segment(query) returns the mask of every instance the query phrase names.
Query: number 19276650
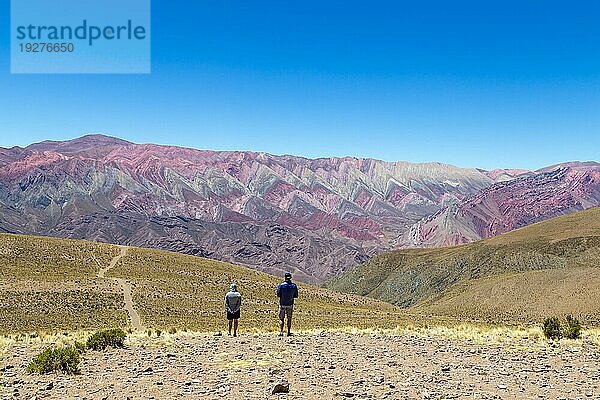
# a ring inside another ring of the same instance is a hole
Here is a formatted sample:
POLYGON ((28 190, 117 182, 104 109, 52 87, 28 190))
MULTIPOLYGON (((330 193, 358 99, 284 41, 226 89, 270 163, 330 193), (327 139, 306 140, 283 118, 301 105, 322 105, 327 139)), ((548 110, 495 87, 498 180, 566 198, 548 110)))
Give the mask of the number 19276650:
POLYGON ((19 43, 19 48, 21 52, 34 53, 72 53, 75 49, 73 43, 58 43, 36 42, 30 43, 19 43))

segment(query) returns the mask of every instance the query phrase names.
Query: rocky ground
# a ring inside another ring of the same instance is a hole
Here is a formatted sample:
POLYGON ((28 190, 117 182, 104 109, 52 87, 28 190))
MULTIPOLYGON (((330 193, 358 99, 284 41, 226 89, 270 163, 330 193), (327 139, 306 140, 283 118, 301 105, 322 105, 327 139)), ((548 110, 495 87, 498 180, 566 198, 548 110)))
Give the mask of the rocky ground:
POLYGON ((309 333, 280 338, 273 334, 243 334, 237 337, 180 333, 153 338, 144 337, 140 334, 129 339, 127 348, 100 352, 88 351, 82 356, 81 374, 76 376, 56 374, 42 376, 26 374, 25 368, 33 356, 48 344, 14 343, 4 347, 0 367, 0 394, 7 399, 173 399, 221 398, 248 399, 436 399, 466 398, 474 399, 600 399, 600 348, 590 340, 553 345, 539 340, 525 338, 502 344, 487 343, 476 340, 414 335, 328 333, 309 333), (289 383, 289 393, 271 394, 275 385, 289 383))

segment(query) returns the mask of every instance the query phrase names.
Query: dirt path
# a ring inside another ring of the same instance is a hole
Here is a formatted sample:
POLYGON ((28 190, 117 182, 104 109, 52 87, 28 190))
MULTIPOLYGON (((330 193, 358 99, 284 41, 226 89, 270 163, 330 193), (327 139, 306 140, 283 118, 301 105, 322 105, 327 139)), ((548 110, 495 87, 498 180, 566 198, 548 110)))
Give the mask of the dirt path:
POLYGON ((124 294, 125 310, 128 312, 133 328, 137 330, 142 330, 143 328, 139 315, 133 306, 132 293, 131 288, 131 284, 123 279, 119 278, 114 279, 120 284, 124 294))
MULTIPOLYGON (((119 283, 123 291, 125 307, 124 308, 128 314, 132 325, 134 329, 139 330, 143 329, 139 315, 133 305, 131 284, 124 279, 120 278, 110 278, 119 283)), ((111 269, 114 268, 118 261, 127 254, 128 247, 124 246, 120 246, 120 253, 114 257, 106 268, 102 268, 97 274, 98 278, 105 278, 105 274, 111 269)))
POLYGON ((122 257, 126 255, 128 247, 124 246, 119 246, 120 248, 120 253, 112 259, 108 266, 105 268, 99 269, 101 270, 97 273, 98 278, 104 278, 106 272, 113 268, 116 264, 122 257))

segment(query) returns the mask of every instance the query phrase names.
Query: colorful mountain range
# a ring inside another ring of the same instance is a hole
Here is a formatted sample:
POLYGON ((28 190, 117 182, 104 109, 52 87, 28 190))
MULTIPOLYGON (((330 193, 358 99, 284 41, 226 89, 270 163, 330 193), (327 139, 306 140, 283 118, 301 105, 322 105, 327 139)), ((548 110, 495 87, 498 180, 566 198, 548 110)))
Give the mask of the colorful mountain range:
POLYGON ((290 270, 300 280, 313 283, 323 282, 384 251, 404 247, 425 247, 464 243, 496 235, 549 218, 600 205, 600 164, 596 162, 570 162, 532 171, 513 169, 488 171, 436 163, 391 162, 353 157, 310 159, 295 156, 236 151, 215 151, 149 144, 136 144, 103 135, 90 135, 68 141, 45 141, 25 147, 0 148, 0 231, 90 240, 170 250, 232 262, 275 274, 290 270))

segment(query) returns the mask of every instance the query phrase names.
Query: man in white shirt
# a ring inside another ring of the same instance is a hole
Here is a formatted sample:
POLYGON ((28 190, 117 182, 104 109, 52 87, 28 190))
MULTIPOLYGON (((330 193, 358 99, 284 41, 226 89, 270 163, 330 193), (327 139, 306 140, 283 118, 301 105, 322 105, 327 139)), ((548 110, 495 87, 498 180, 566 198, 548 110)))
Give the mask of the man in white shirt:
POLYGON ((229 322, 228 331, 228 335, 231 336, 232 324, 233 326, 233 336, 236 337, 237 335, 238 323, 240 316, 240 312, 242 301, 241 294, 237 290, 237 286, 234 282, 230 286, 230 290, 225 296, 225 306, 227 314, 228 324, 229 322))

